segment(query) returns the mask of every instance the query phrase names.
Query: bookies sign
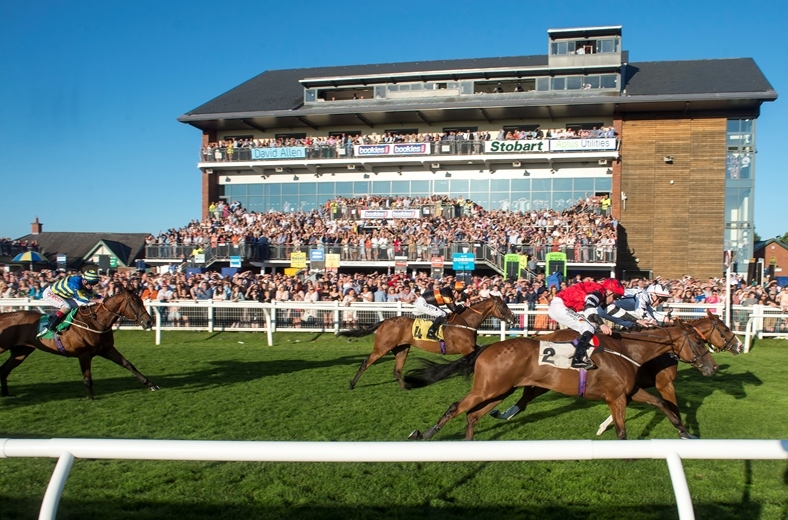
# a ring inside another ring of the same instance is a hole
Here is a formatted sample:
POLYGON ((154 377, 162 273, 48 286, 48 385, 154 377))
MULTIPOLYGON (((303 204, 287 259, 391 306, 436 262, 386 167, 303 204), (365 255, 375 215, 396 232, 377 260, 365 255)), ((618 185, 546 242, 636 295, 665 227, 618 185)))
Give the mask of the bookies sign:
POLYGON ((560 151, 617 150, 617 139, 613 138, 600 138, 598 139, 562 139, 540 140, 523 140, 489 141, 485 142, 485 153, 542 153, 552 151, 560 151))
POLYGON ((453 253, 452 260, 453 262, 452 269, 456 271, 473 271, 475 268, 475 257, 474 253, 453 253))
POLYGON ((355 145, 354 147, 356 156, 375 156, 398 155, 427 155, 431 153, 430 143, 397 143, 393 144, 365 145, 355 145))
POLYGON ((286 159, 301 159, 306 158, 306 147, 279 147, 277 148, 252 148, 251 151, 253 160, 286 159))
POLYGON ((421 218, 420 210, 406 210, 360 210, 360 218, 365 219, 391 219, 414 218, 421 218))

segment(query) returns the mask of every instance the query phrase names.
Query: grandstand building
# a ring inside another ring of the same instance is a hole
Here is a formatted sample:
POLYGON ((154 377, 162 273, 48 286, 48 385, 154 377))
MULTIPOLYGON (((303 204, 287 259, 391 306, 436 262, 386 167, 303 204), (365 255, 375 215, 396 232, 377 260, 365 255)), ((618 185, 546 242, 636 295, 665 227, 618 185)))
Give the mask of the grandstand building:
MULTIPOLYGON (((531 212, 549 208, 561 211, 581 200, 609 195, 619 230, 614 254, 568 260, 570 271, 599 267, 625 275, 646 271, 668 277, 722 275, 723 249, 734 249, 739 260, 753 256, 756 123, 762 102, 776 100, 777 94, 752 58, 646 62, 633 61, 623 48, 621 26, 548 30, 545 55, 379 64, 267 71, 177 118, 203 132, 198 166, 202 173, 202 205, 204 218, 212 201, 238 201, 250 211, 309 212, 340 196, 351 199, 369 195, 421 197, 437 195, 470 200, 488 210, 531 212)), ((381 218, 408 218, 429 210, 386 207, 358 210, 352 215, 368 222, 381 218)))

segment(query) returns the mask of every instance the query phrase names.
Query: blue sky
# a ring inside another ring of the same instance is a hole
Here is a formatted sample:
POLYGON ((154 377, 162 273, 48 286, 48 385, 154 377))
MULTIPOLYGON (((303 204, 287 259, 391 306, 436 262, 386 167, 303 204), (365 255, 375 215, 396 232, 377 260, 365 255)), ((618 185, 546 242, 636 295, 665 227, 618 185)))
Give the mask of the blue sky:
POLYGON ((158 232, 200 218, 201 184, 197 163, 201 132, 176 120, 179 116, 265 70, 350 64, 547 54, 547 29, 602 25, 623 25, 623 48, 630 51, 631 62, 741 57, 752 57, 782 98, 764 105, 758 121, 755 216, 756 232, 765 239, 788 232, 785 206, 788 187, 778 153, 784 148, 788 75, 785 46, 779 38, 788 23, 786 2, 678 1, 539 2, 428 2, 404 3, 260 2, 222 3, 193 0, 114 2, 44 0, 39 2, 0 2, 0 172, 4 194, 0 235, 14 238, 30 233, 30 224, 37 216, 47 231, 158 232))

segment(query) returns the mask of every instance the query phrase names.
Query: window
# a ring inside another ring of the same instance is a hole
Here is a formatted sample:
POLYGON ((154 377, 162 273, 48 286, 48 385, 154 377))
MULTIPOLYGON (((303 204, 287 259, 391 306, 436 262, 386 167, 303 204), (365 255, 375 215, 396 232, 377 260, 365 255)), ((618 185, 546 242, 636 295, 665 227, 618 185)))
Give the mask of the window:
POLYGON ((566 79, 566 90, 580 90, 583 86, 583 78, 580 76, 571 76, 566 79))
POLYGON ((560 90, 564 90, 565 88, 566 82, 566 78, 562 77, 554 77, 556 78, 552 78, 551 85, 551 90, 555 91, 560 90))
POLYGON ((613 53, 618 52, 618 39, 604 39, 596 41, 596 52, 601 53, 613 53))

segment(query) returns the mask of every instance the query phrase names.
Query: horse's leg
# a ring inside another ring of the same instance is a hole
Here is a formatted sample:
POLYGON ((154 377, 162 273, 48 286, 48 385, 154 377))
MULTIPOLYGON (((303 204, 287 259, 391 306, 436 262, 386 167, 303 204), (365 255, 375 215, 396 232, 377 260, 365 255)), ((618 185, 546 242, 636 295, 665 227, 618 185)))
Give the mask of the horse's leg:
POLYGON ((625 422, 626 407, 628 399, 624 393, 612 399, 606 401, 611 411, 616 430, 618 440, 624 440, 627 438, 625 422))
POLYGON ((662 397, 664 403, 677 418, 681 421, 674 384, 674 381, 677 375, 677 366, 672 366, 659 371, 655 377, 655 386, 662 397))
POLYGON ((404 390, 407 390, 404 383, 402 376, 402 371, 406 361, 409 352, 410 346, 408 345, 401 345, 392 350, 395 356, 395 360, 394 375, 401 388, 404 390))
POLYGON ((630 397, 634 401, 650 404, 660 409, 668 418, 671 422, 679 431, 679 437, 683 439, 690 439, 694 438, 683 425, 680 418, 670 407, 668 403, 647 392, 641 388, 630 397))
POLYGON ((472 409, 489 398, 476 390, 473 390, 461 400, 452 404, 434 426, 422 434, 418 430, 414 430, 408 438, 412 440, 417 439, 429 440, 450 420, 464 412, 472 409))
POLYGON ((160 388, 135 368, 135 366, 131 363, 113 346, 110 346, 103 349, 99 354, 101 356, 125 368, 135 375, 142 384, 148 387, 152 391, 156 391, 160 388))
POLYGON ((9 396, 7 381, 8 376, 12 370, 21 364, 35 349, 34 347, 20 345, 10 348, 10 357, 0 368, 0 384, 1 388, 0 392, 0 396, 5 397, 9 396))
POLYGON ((465 440, 473 440, 475 425, 481 418, 488 413, 503 400, 514 392, 514 387, 511 390, 493 399, 488 400, 487 402, 476 408, 470 411, 466 415, 466 433, 465 440))
POLYGON ((89 400, 94 400, 94 396, 92 387, 93 385, 91 370, 92 354, 87 353, 82 355, 78 358, 83 376, 83 383, 86 389, 87 395, 89 400))
POLYGON ((367 359, 362 362, 360 367, 355 376, 350 382, 350 389, 353 390, 364 371, 394 347, 390 347, 382 343, 382 337, 379 331, 375 336, 373 351, 368 357, 367 359))
POLYGON ((493 410, 489 413, 492 417, 503 420, 508 420, 526 409, 527 405, 535 398, 546 393, 549 389, 531 386, 529 387, 524 387, 522 396, 517 402, 504 412, 502 413, 498 410, 493 410))

